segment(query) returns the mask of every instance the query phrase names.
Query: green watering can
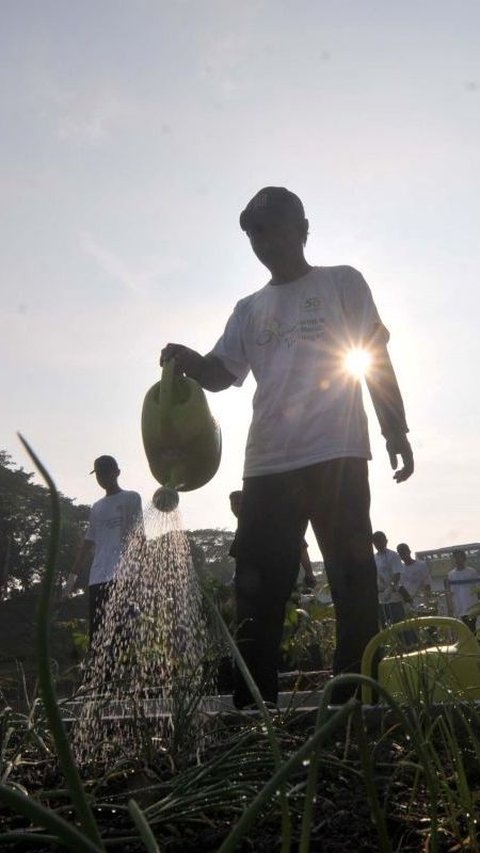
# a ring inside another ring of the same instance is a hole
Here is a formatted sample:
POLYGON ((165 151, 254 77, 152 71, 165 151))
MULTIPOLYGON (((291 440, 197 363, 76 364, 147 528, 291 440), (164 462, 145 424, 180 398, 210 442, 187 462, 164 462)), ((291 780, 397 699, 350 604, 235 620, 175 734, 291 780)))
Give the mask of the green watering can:
MULTIPOLYGON (((195 380, 175 373, 174 358, 164 364, 161 380, 152 386, 147 393, 143 404, 141 425, 144 446, 150 469, 155 479, 168 490, 181 491, 191 491, 204 485, 214 476, 219 467, 221 456, 221 431, 210 412, 204 391, 195 380)), ((161 489, 154 495, 154 504, 162 510, 170 507, 159 505, 155 498, 160 492, 165 496, 165 489, 161 489)))

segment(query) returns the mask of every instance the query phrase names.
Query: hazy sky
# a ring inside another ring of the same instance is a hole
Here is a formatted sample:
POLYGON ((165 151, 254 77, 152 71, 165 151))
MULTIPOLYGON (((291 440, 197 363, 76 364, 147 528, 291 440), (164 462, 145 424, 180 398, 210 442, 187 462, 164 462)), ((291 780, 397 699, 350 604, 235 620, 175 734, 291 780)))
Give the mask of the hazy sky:
MULTIPOLYGON (((307 257, 311 263, 356 265, 369 282, 382 318, 391 331, 391 352, 405 401, 418 470, 407 484, 394 484, 379 429, 369 406, 373 459, 371 465, 372 525, 385 529, 392 545, 406 539, 414 549, 480 540, 478 505, 480 396, 475 378, 479 366, 480 194, 480 6, 477 0, 404 0, 317 0, 242 0, 130 0, 0 0, 1 108, 0 115, 1 255, 0 388, 2 407, 0 445, 29 471, 32 467, 14 435, 20 429, 31 442, 65 494, 88 504, 102 495, 90 472, 95 456, 111 452, 121 462, 123 487, 139 490, 146 502, 155 489, 141 444, 140 413, 145 390, 159 378, 158 356, 166 341, 179 341, 205 352, 215 343, 235 302, 268 280, 238 226, 238 213, 261 185, 286 185, 302 196, 310 223, 307 257)), ((239 486, 254 383, 208 397, 223 430, 224 450, 221 470, 209 485, 180 499, 185 527, 233 527, 227 493, 239 486)))

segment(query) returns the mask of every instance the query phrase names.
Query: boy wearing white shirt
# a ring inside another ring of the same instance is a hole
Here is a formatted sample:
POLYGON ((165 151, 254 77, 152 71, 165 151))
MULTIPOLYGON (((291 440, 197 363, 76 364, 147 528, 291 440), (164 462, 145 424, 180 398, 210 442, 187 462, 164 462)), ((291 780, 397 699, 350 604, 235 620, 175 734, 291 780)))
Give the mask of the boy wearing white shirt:
POLYGON ((405 616, 404 600, 400 589, 403 566, 399 556, 395 551, 387 548, 388 539, 383 531, 376 531, 371 538, 377 552, 374 557, 377 570, 378 597, 380 608, 380 620, 383 627, 403 620, 405 616))
POLYGON ((476 616, 470 616, 468 612, 474 605, 478 603, 478 587, 480 583, 480 577, 477 571, 472 567, 466 566, 466 554, 464 550, 459 549, 453 553, 454 567, 448 574, 447 584, 452 600, 454 615, 458 618, 463 620, 470 630, 475 631, 476 623, 476 616))
POLYGON ((98 483, 105 491, 105 496, 93 504, 90 513, 89 526, 67 581, 64 595, 68 595, 74 587, 78 576, 91 560, 88 585, 89 591, 89 624, 90 642, 100 624, 110 590, 111 584, 115 577, 123 550, 130 535, 142 518, 142 507, 140 495, 136 492, 121 489, 118 483, 120 472, 117 462, 112 456, 104 455, 95 459, 93 473, 95 473, 98 483))
POLYGON ((423 593, 430 595, 431 591, 431 581, 429 569, 425 561, 411 558, 411 550, 406 543, 401 543, 397 545, 397 552, 403 563, 403 570, 401 578, 401 585, 408 596, 407 601, 410 606, 414 609, 421 603, 423 593))

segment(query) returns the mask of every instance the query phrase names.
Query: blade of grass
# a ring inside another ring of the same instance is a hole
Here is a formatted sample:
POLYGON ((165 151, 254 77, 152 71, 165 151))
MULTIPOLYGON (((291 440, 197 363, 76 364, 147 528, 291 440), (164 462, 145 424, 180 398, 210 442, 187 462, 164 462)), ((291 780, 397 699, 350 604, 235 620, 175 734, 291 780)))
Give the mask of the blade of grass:
POLYGON ((380 848, 381 853, 391 853, 392 849, 385 818, 385 814, 380 804, 377 793, 372 765, 372 757, 369 748, 362 716, 361 705, 355 711, 353 715, 353 723, 358 743, 360 758, 364 775, 364 782, 371 809, 372 816, 378 833, 380 848))
MULTIPOLYGON (((209 595, 205 592, 205 598, 216 618, 221 631, 232 654, 253 697, 265 724, 266 729, 276 768, 278 772, 282 765, 282 759, 271 717, 256 683, 251 674, 239 650, 224 621, 218 608, 209 595)), ((281 783, 280 792, 282 819, 282 853, 288 853, 291 845, 292 831, 291 818, 285 789, 281 783)))
POLYGON ((284 784, 292 773, 325 741, 329 738, 336 729, 343 725, 356 706, 356 700, 349 700, 343 707, 333 714, 331 718, 303 744, 301 748, 282 765, 266 784, 253 801, 245 810, 238 822, 219 848, 217 853, 232 853, 239 849, 238 845, 245 834, 252 825, 259 811, 265 806, 268 801, 284 784))
MULTIPOLYGON (((394 711, 406 733, 410 736, 412 744, 416 752, 428 786, 430 795, 432 828, 430 853, 436 853, 438 846, 438 784, 431 764, 428 746, 425 742, 421 732, 411 721, 410 714, 405 712, 400 705, 383 686, 369 676, 351 673, 353 674, 340 675, 333 679, 326 685, 318 711, 315 728, 324 727, 326 718, 329 713, 328 706, 330 695, 336 686, 357 685, 361 687, 363 696, 371 696, 375 690, 394 711)), ((306 792, 299 853, 308 853, 310 846, 310 831, 312 820, 313 806, 317 783, 319 760, 318 752, 310 762, 309 775, 306 792)))
POLYGON ((160 847, 159 847, 151 829, 142 811, 134 799, 131 799, 128 804, 129 811, 139 833, 145 845, 146 850, 150 853, 161 853, 160 847))
POLYGON ((476 821, 476 802, 468 781, 462 753, 462 749, 458 742, 455 731, 455 724, 447 708, 442 716, 436 721, 438 730, 442 738, 445 753, 437 753, 435 746, 431 744, 433 758, 438 769, 438 773, 443 794, 442 799, 443 809, 450 823, 450 829, 458 839, 462 838, 461 818, 468 824, 468 835, 474 845, 472 851, 478 851, 478 845, 474 841, 477 832, 476 821), (446 771, 446 759, 450 762, 455 782, 453 784, 446 771))
MULTIPOLYGON (((35 845, 57 844, 58 840, 57 836, 50 835, 36 832, 25 832, 21 830, 14 830, 7 832, 2 832, 0 835, 0 846, 5 845, 16 845, 14 849, 16 850, 20 844, 26 846, 35 842, 35 845)), ((39 849, 37 845, 35 849, 39 849)))
POLYGON ((60 531, 61 518, 59 496, 53 480, 26 440, 19 433, 19 438, 47 485, 50 497, 52 518, 51 529, 44 579, 41 585, 38 612, 37 636, 39 681, 46 714, 53 736, 59 761, 71 792, 72 801, 85 834, 100 850, 104 849, 98 828, 83 788, 79 773, 71 752, 69 743, 59 709, 50 668, 50 635, 51 613, 60 531))
MULTIPOLYGON (((6 786, 0 785, 0 799, 6 806, 28 818, 32 823, 43 826, 49 831, 55 834, 57 840, 74 853, 99 853, 99 847, 71 824, 60 817, 53 811, 24 795, 6 786)), ((28 837, 28 833, 23 834, 28 837)))
MULTIPOLYGON (((299 849, 300 853, 307 853, 310 849, 310 839, 313 814, 313 808, 315 800, 320 756, 319 751, 315 751, 311 757, 305 794, 305 802, 302 821, 301 835, 299 849)), ((319 730, 327 722, 329 714, 328 707, 328 700, 333 689, 333 684, 342 683, 344 677, 340 676, 333 680, 326 686, 317 712, 315 726, 315 731, 319 730)))

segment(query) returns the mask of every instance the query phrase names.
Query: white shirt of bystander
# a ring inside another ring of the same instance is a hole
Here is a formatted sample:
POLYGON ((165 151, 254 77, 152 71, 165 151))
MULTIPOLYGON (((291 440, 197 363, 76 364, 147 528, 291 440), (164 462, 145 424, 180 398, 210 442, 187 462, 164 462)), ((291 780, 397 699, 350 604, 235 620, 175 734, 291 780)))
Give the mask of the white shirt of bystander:
POLYGON ((420 560, 416 560, 409 565, 403 565, 400 585, 403 586, 412 599, 412 606, 415 607, 421 602, 421 592, 427 587, 431 586, 431 579, 429 570, 425 561, 420 560))
POLYGON ((377 571, 377 584, 380 604, 386 604, 403 601, 401 594, 398 591, 398 585, 393 581, 396 575, 402 575, 403 569, 403 564, 397 552, 387 548, 374 554, 377 571))
POLYGON ((478 594, 477 589, 480 582, 480 574, 472 567, 466 566, 461 569, 455 568, 450 571, 448 575, 448 582, 452 598, 453 608, 455 616, 460 618, 468 613, 471 607, 478 602, 478 594))
POLYGON ((114 578, 120 561, 121 555, 129 536, 142 517, 141 495, 133 491, 121 490, 115 494, 105 496, 92 506, 89 524, 85 537, 86 540, 93 542, 95 547, 93 560, 90 572, 89 585, 111 582, 114 578))

